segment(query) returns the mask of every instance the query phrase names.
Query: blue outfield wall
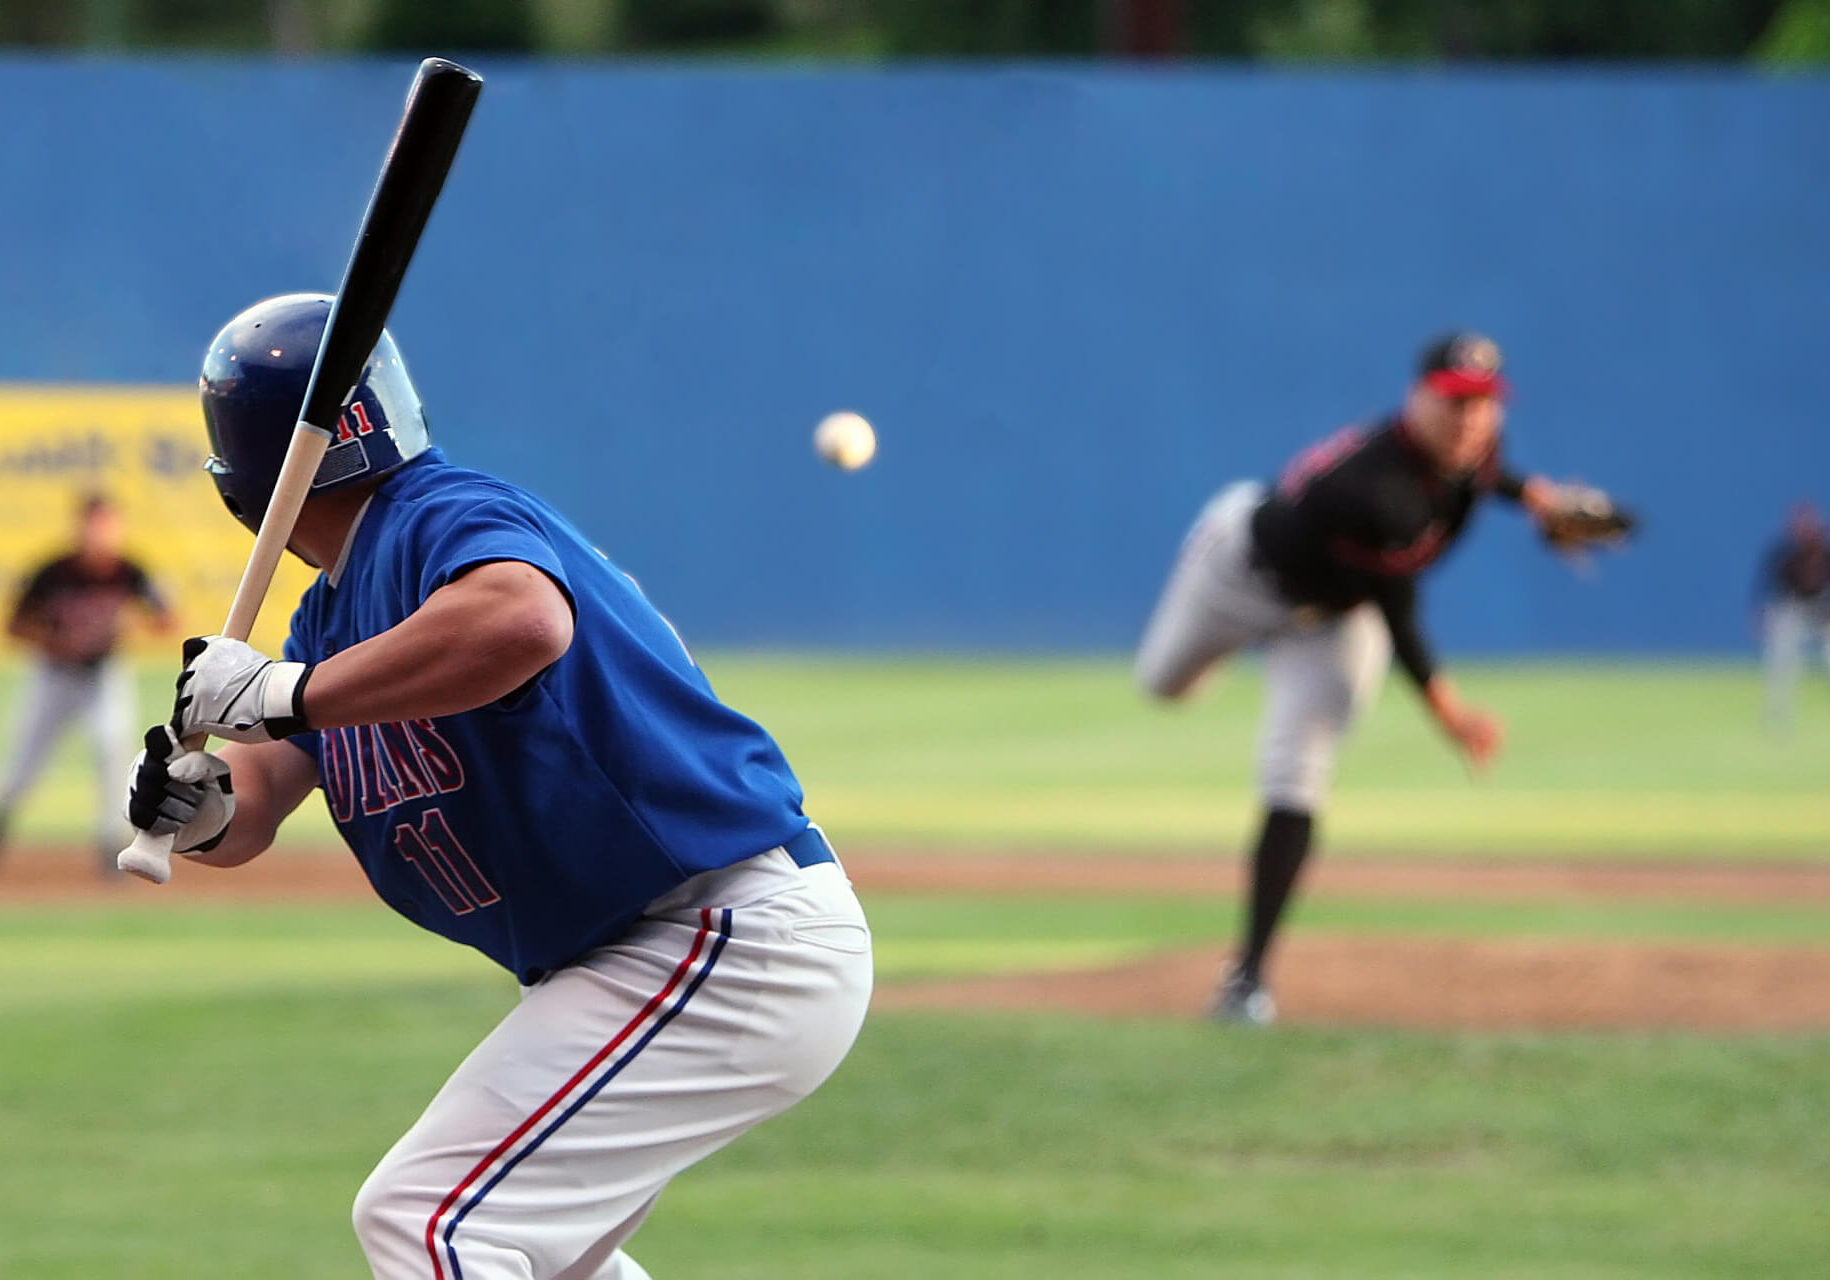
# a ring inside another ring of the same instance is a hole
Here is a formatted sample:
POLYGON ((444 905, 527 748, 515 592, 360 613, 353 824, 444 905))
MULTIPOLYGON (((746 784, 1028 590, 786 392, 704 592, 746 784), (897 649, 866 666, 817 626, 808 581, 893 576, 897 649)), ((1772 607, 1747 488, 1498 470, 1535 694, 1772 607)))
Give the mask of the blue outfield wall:
MULTIPOLYGON (((1645 509, 1645 539, 1584 576, 1538 551, 1518 515, 1496 505, 1426 591, 1432 627, 1449 652, 1722 653, 1746 648, 1752 560, 1794 496, 1830 497, 1822 376, 1830 279, 1830 80, 1706 71, 1281 74, 1028 66, 857 71, 484 62, 489 81, 464 151, 395 311, 394 326, 451 454, 530 484, 577 518, 701 644, 1123 650, 1133 642, 1185 523, 1212 489, 1233 476, 1269 474, 1303 442, 1396 401, 1420 340, 1449 325, 1485 327, 1507 347, 1516 384, 1511 453, 1523 467, 1608 484, 1645 509), (880 460, 849 477, 814 462, 808 434, 824 412, 859 409, 880 427, 880 460)), ((336 284, 411 71, 409 62, 1 61, 0 378, 186 383, 214 327, 256 296, 336 284)))

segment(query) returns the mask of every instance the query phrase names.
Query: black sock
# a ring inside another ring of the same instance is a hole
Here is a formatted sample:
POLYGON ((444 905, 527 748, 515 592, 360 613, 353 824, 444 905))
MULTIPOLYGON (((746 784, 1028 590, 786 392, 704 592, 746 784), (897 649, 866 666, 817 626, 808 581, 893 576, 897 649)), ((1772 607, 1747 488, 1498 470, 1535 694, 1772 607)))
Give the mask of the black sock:
POLYGON ((1268 809, 1252 861, 1251 889, 1245 945, 1239 959, 1239 971, 1253 980, 1260 980, 1264 959, 1283 910, 1311 845, 1314 817, 1308 812, 1282 808, 1268 809))

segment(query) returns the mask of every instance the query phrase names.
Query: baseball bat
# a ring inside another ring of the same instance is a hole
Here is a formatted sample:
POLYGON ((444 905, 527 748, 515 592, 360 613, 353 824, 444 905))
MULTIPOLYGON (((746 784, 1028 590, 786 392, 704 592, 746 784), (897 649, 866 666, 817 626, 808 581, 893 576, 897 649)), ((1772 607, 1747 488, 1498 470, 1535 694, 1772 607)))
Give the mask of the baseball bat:
MULTIPOLYGON (((275 571, 340 418, 383 331, 405 273, 449 171, 481 89, 482 77, 457 63, 429 57, 418 66, 400 122, 384 161, 323 332, 299 418, 221 634, 244 642, 251 633, 275 571)), ((170 879, 173 836, 152 836, 142 830, 116 860, 119 868, 157 885, 170 879)), ((181 744, 187 751, 203 748, 207 737, 194 735, 181 744)))

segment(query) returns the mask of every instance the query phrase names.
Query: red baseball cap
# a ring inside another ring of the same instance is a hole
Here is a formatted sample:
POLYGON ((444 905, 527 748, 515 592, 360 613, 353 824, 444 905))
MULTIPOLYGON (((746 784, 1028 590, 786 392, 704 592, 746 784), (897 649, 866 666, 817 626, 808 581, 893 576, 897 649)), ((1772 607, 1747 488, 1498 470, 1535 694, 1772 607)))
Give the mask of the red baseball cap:
POLYGON ((1489 395, 1504 398, 1509 394, 1509 385, 1500 372, 1502 364, 1500 349, 1493 340, 1479 333, 1464 331, 1447 335, 1432 342, 1424 349, 1419 362, 1419 379, 1435 391, 1450 397, 1489 395))

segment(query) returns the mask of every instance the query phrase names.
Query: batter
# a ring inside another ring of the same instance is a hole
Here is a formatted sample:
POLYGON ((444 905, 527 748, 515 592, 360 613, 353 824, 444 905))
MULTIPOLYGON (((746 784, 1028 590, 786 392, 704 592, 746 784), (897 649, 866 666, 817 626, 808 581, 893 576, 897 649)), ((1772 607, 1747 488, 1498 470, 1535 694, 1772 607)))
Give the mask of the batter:
MULTIPOLYGON (((377 1278, 635 1280, 648 1275, 623 1248, 674 1175, 812 1092, 844 1058, 864 1018, 872 981, 870 931, 827 839, 801 812, 802 788, 770 735, 719 700, 674 631, 634 584, 550 507, 508 483, 452 465, 429 443, 423 410, 390 337, 382 337, 296 527, 291 549, 324 571, 300 601, 281 662, 220 636, 187 641, 172 724, 154 727, 130 780, 130 818, 202 863, 237 866, 265 851, 281 821, 320 787, 334 821, 381 898, 415 924, 476 949, 516 976, 523 999, 450 1077, 417 1122, 378 1163, 355 1199, 354 1230, 377 1278), (199 732, 233 740, 217 757, 174 759, 176 739, 199 732)), ((294 294, 254 305, 212 341, 201 380, 215 476, 229 509, 253 530, 266 506, 331 306, 327 297, 294 294)))

